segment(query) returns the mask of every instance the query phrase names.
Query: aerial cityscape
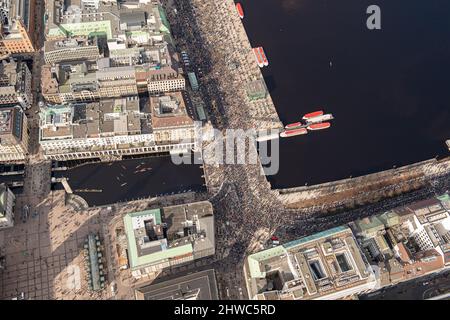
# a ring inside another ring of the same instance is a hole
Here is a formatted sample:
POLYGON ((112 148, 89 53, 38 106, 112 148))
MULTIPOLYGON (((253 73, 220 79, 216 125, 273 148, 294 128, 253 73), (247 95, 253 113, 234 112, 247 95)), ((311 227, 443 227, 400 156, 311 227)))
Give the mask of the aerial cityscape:
MULTIPOLYGON (((448 300, 450 296, 450 95, 448 77, 450 70, 450 2, 437 0, 435 6, 424 0, 408 1, 408 14, 399 2, 352 0, 348 3, 301 0, 0 0, 0 300, 148 300, 169 300, 177 306, 186 300, 248 303, 251 299, 263 303, 257 313, 271 315, 271 304, 281 300, 448 300)), ((195 313, 196 308, 169 312, 176 315, 195 313)), ((200 317, 217 311, 204 309, 200 317)))

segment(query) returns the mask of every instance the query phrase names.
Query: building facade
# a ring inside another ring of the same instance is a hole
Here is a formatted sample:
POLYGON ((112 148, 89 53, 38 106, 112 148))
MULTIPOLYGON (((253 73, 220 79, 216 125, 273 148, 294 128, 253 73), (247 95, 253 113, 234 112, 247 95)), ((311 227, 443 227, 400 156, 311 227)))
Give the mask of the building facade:
POLYGON ((120 158, 125 155, 152 153, 189 150, 195 147, 195 141, 158 143, 155 139, 155 135, 152 131, 150 114, 140 110, 139 98, 136 96, 127 98, 107 99, 96 102, 84 103, 75 103, 60 105, 47 105, 40 109, 40 144, 45 158, 55 160, 66 160, 97 157, 106 158, 120 158))
POLYGON ((181 92, 173 92, 162 95, 150 97, 149 103, 152 122, 153 133, 155 137, 155 141, 157 145, 186 143, 194 143, 196 137, 195 124, 192 118, 188 115, 184 100, 181 92))
POLYGON ((186 80, 182 75, 175 71, 171 68, 162 68, 158 70, 152 70, 148 71, 146 76, 147 82, 147 89, 150 94, 159 94, 168 92, 183 91, 186 89, 186 80))
POLYGON ((19 106, 8 108, 0 108, 0 162, 24 161, 28 153, 28 136, 27 119, 25 114, 19 106))
POLYGON ((1 49, 3 52, 3 54, 31 53, 35 51, 31 38, 26 28, 21 20, 15 18, 11 23, 2 26, 0 33, 0 37, 1 49))
POLYGON ((0 61, 0 106, 10 106, 18 104, 25 109, 29 108, 33 102, 32 87, 32 75, 26 63, 21 61, 15 61, 12 59, 7 59, 0 61))
POLYGON ((44 59, 47 64, 54 64, 67 61, 73 61, 81 59, 94 60, 98 59, 100 56, 99 48, 96 44, 84 37, 77 37, 79 38, 66 39, 64 40, 46 41, 45 46, 44 55, 44 59))

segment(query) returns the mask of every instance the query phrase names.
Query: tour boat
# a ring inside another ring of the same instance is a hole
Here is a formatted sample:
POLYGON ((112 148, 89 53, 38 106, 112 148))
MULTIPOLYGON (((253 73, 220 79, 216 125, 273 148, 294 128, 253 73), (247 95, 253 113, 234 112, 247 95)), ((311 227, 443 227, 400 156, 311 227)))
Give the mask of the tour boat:
POLYGON ((253 48, 253 51, 254 53, 259 67, 262 68, 264 66, 264 62, 259 50, 257 49, 259 48, 253 48))
POLYGON ((262 47, 260 47, 258 48, 262 57, 264 66, 268 66, 269 64, 266 56, 264 51, 262 47))
POLYGON ((285 131, 281 133, 280 132, 280 137, 289 137, 294 136, 307 134, 308 133, 307 129, 303 128, 299 128, 301 129, 289 130, 285 131))
POLYGON ((244 17, 244 13, 242 5, 239 3, 237 3, 236 6, 237 11, 240 18, 243 19, 244 17))
POLYGON ((297 123, 292 123, 285 126, 285 129, 291 129, 302 126, 302 123, 300 122, 295 122, 297 123))
POLYGON ((322 111, 318 111, 310 113, 304 115, 303 118, 305 120, 323 115, 325 113, 322 111))
POLYGON ((307 122, 310 123, 317 123, 327 121, 335 119, 334 118, 332 114, 326 114, 322 115, 319 116, 315 117, 314 117, 307 119, 307 122))
POLYGON ((307 127, 308 130, 320 130, 329 128, 332 125, 328 122, 324 122, 322 123, 318 123, 312 124, 307 127))

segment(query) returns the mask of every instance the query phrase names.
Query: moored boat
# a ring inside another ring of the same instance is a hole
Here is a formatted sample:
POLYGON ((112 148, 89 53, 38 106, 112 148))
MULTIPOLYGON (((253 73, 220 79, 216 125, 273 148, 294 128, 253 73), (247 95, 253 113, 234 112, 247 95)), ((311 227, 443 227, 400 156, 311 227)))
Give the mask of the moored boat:
POLYGON ((257 49, 259 48, 253 48, 253 51, 257 61, 259 67, 262 68, 264 66, 264 62, 261 55, 259 50, 257 49))
POLYGON ((268 66, 269 64, 263 48, 261 47, 259 47, 258 50, 260 51, 261 57, 262 57, 264 66, 268 66))
POLYGON ((243 8, 241 4, 242 3, 237 3, 236 6, 237 11, 240 18, 243 19, 244 17, 244 13, 243 8))
POLYGON ((332 125, 328 122, 321 122, 323 123, 318 123, 310 124, 307 128, 308 130, 312 130, 312 131, 316 130, 320 130, 329 128, 332 125))
POLYGON ((299 128, 301 129, 288 130, 284 131, 285 132, 280 133, 280 137, 289 137, 294 136, 307 134, 308 133, 307 129, 303 128, 299 128))
POLYGON ((312 112, 304 115, 303 118, 305 120, 306 120, 316 117, 323 115, 325 113, 322 111, 314 111, 316 112, 312 112))
POLYGON ((332 114, 325 114, 323 115, 307 119, 307 122, 310 123, 317 123, 327 121, 335 119, 334 118, 332 114))
POLYGON ((302 126, 303 124, 300 122, 295 122, 297 123, 292 123, 285 126, 285 129, 291 129, 302 126))

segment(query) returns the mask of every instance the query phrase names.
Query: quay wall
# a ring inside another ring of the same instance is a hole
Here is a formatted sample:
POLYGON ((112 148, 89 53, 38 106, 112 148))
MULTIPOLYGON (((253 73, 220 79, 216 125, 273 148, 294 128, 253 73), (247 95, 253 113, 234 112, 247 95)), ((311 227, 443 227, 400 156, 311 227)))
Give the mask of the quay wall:
POLYGON ((358 177, 345 179, 312 186, 306 186, 291 188, 277 190, 279 199, 287 208, 298 209, 316 207, 316 209, 324 209, 346 205, 350 207, 360 204, 366 204, 378 201, 389 196, 396 195, 418 189, 423 187, 433 179, 438 179, 443 176, 447 176, 450 172, 450 157, 439 160, 432 159, 409 165, 383 171, 358 177))

